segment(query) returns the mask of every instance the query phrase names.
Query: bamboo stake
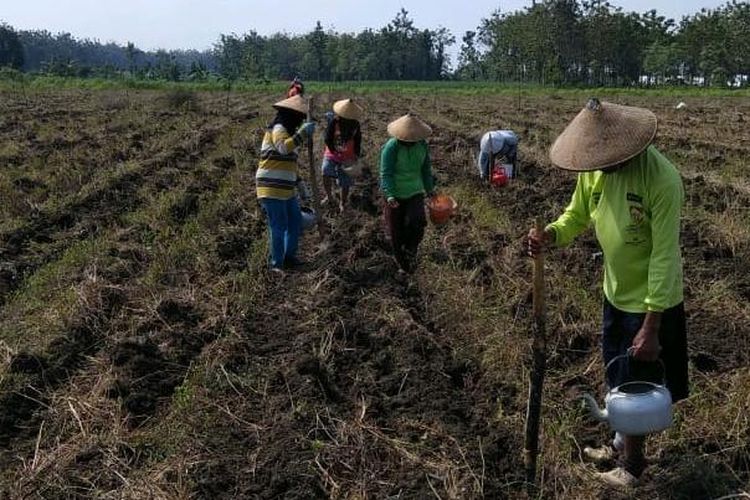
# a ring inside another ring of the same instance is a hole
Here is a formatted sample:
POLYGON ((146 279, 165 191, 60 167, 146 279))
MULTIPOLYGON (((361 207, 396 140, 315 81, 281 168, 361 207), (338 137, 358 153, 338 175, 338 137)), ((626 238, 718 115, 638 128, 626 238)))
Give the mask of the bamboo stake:
MULTIPOLYGON (((532 352, 532 370, 530 374, 530 382, 526 417, 524 460, 528 490, 531 497, 537 485, 536 477, 541 410, 542 393, 546 363, 545 301, 544 290, 544 255, 541 251, 534 259, 533 272, 533 316, 532 333, 533 337, 532 352)), ((543 230, 541 220, 536 219, 536 230, 540 235, 543 230)))
MULTIPOLYGON (((307 139, 310 178, 312 191, 313 207, 317 216, 317 224, 320 237, 323 238, 325 234, 324 224, 320 201, 317 179, 317 171, 314 159, 313 144, 312 134, 307 139)), ((308 97, 308 105, 307 120, 312 122, 312 113, 314 102, 313 97, 308 97)))

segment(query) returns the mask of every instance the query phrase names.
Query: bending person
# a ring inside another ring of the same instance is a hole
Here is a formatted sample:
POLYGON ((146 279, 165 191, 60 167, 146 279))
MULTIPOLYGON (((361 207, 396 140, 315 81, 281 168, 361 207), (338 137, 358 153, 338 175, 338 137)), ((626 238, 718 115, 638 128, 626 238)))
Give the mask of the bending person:
POLYGON ((518 138, 514 132, 509 130, 498 130, 488 132, 483 135, 480 142, 480 152, 477 165, 480 176, 482 180, 489 180, 496 159, 504 157, 512 167, 511 171, 506 173, 509 179, 516 176, 516 169, 518 138))

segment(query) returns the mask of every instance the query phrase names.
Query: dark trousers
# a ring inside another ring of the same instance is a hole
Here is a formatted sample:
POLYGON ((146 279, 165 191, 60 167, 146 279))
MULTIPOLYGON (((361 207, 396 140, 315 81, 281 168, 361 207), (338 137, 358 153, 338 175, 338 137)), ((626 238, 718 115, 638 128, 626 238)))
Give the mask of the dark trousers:
MULTIPOLYGON (((665 381, 674 402, 685 398, 689 395, 687 338, 684 305, 681 303, 676 306, 666 310, 662 314, 661 323, 658 335, 662 350, 659 355, 663 367, 656 363, 647 363, 628 358, 621 358, 615 361, 608 371, 607 382, 610 387, 615 387, 624 383, 636 380, 643 380, 659 383, 665 381)), ((645 318, 645 313, 627 313, 616 308, 604 298, 603 315, 602 350, 605 365, 617 356, 625 354, 631 345, 645 318)))
POLYGON ((426 217, 424 203, 424 195, 420 194, 407 199, 397 199, 399 207, 393 208, 386 204, 384 211, 384 216, 387 234, 391 242, 395 257, 402 270, 411 273, 416 269, 416 258, 419 245, 423 238, 426 225, 426 217))

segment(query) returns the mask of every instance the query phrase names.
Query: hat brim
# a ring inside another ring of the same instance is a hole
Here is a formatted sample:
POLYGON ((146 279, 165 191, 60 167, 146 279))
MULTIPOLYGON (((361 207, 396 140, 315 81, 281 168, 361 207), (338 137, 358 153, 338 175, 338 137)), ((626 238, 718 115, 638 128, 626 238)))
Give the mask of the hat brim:
POLYGON ((362 119, 363 111, 361 107, 349 99, 335 102, 333 106, 333 110, 336 115, 345 119, 359 121, 362 119))
POLYGON ((308 111, 308 107, 305 99, 298 95, 294 96, 275 103, 273 106, 276 109, 286 109, 294 111, 306 115, 308 111))
POLYGON ((644 151, 654 140, 658 126, 657 118, 650 110, 601 102, 601 108, 594 111, 585 108, 577 115, 557 138, 551 148, 549 155, 551 162, 557 167, 568 171, 582 172, 598 170, 618 165, 631 159, 644 151))
POLYGON ((388 124, 387 131, 390 136, 405 142, 416 142, 427 139, 432 133, 431 127, 415 116, 408 114, 388 124))

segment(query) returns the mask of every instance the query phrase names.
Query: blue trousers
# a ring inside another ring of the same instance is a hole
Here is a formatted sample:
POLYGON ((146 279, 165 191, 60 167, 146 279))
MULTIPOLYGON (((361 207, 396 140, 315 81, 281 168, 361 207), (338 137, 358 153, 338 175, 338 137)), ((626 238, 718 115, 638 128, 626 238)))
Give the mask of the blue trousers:
POLYGON ((266 214, 268 222, 270 237, 271 266, 275 268, 283 267, 285 259, 296 259, 301 228, 301 213, 298 198, 293 197, 287 200, 282 200, 266 198, 262 198, 260 202, 266 214))

